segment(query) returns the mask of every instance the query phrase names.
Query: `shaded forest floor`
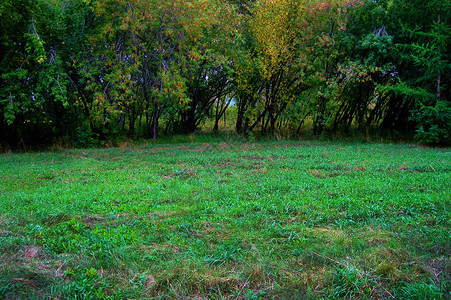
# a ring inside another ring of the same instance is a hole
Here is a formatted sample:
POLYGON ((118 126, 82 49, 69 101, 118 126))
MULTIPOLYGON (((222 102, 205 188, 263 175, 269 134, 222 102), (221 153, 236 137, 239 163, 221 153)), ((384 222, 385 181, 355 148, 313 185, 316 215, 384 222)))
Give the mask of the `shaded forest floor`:
POLYGON ((256 299, 274 298, 433 299, 449 299, 451 284, 451 208, 451 153, 449 149, 429 148, 406 144, 304 141, 250 142, 225 140, 161 144, 124 145, 119 148, 54 150, 50 152, 5 154, 0 155, 0 298, 54 299, 75 298, 80 299, 173 298, 256 299))

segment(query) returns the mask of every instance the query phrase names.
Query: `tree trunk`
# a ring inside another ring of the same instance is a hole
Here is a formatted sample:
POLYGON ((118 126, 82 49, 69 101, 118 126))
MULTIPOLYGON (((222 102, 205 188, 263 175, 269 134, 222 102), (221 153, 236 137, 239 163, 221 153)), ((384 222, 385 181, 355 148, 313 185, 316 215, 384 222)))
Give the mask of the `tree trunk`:
POLYGON ((134 135, 135 128, 136 114, 135 107, 134 107, 130 109, 129 124, 129 135, 132 136, 134 135))
MULTIPOLYGON (((242 99, 242 97, 238 97, 238 100, 236 104, 237 106, 237 117, 236 122, 235 129, 238 134, 242 134, 246 132, 247 130, 248 121, 243 124, 243 123, 245 120, 245 113, 246 105, 245 100, 242 99)), ((247 98, 246 101, 248 101, 247 98)))
POLYGON ((296 134, 297 136, 300 132, 301 128, 304 123, 304 118, 300 123, 296 131, 296 134))
POLYGON ((273 115, 270 119, 269 132, 272 134, 276 133, 275 132, 276 126, 276 122, 277 118, 274 116, 273 115))
POLYGON ((188 133, 191 133, 195 131, 197 127, 196 121, 197 121, 196 113, 196 109, 198 105, 199 102, 196 95, 192 101, 191 100, 189 111, 188 109, 187 121, 183 130, 188 133))
POLYGON ((320 136, 323 130, 324 120, 324 116, 326 104, 327 99, 325 97, 321 97, 320 102, 320 104, 317 111, 317 115, 315 119, 313 132, 314 130, 314 135, 317 139, 320 136))
POLYGON ((153 140, 155 140, 157 139, 158 125, 158 107, 157 103, 155 103, 153 115, 153 140))
POLYGON ((141 135, 142 131, 142 121, 143 113, 142 111, 139 115, 138 122, 138 134, 141 135))
POLYGON ((243 115, 240 110, 239 112, 238 110, 237 116, 235 130, 238 134, 242 134, 243 132, 243 115))

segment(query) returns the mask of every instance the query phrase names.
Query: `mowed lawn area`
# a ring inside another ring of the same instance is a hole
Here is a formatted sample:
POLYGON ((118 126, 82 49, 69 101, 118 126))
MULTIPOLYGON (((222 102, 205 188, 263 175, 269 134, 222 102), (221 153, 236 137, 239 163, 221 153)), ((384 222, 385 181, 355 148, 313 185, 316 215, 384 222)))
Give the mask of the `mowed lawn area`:
POLYGON ((92 149, 74 149, 35 153, 8 153, 0 155, 0 298, 5 299, 225 299, 314 299, 318 298, 375 299, 449 299, 451 283, 451 152, 449 148, 428 148, 410 144, 356 143, 312 141, 246 142, 223 139, 203 143, 126 145, 118 148, 92 149))

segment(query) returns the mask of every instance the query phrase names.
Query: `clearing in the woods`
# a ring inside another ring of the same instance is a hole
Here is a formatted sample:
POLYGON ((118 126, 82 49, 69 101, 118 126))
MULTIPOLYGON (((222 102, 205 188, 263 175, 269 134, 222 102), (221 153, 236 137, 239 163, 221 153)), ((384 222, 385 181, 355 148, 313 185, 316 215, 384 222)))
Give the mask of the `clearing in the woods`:
POLYGON ((451 154, 449 149, 429 148, 406 144, 358 143, 308 141, 247 142, 227 140, 203 143, 127 145, 118 148, 58 150, 54 152, 2 154, 0 160, 0 298, 54 299, 69 298, 79 299, 206 298, 291 299, 295 298, 410 299, 446 299, 450 297, 451 251, 451 154))

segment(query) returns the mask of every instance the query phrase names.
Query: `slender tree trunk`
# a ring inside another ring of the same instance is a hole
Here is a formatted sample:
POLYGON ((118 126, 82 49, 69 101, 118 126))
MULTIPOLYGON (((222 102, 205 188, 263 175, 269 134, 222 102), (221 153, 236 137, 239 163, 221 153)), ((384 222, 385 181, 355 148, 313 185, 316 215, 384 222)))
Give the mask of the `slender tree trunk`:
POLYGON ((217 102, 215 116, 215 122, 213 130, 215 132, 217 132, 219 128, 219 121, 221 117, 220 114, 219 99, 217 99, 217 102))
POLYGON ((300 123, 296 131, 297 136, 300 132, 301 128, 302 127, 304 123, 304 118, 300 123))
POLYGON ((148 108, 147 106, 145 115, 146 121, 146 130, 145 128, 147 135, 150 131, 150 118, 148 110, 148 108))
POLYGON ((126 113, 121 113, 121 117, 120 120, 122 127, 123 132, 125 130, 126 118, 126 113))
POLYGON ((129 135, 132 136, 134 135, 135 124, 136 118, 135 113, 136 113, 134 105, 130 110, 129 123, 129 135))
POLYGON ((138 123, 139 121, 138 126, 138 134, 141 135, 142 129, 142 122, 143 112, 141 111, 140 115, 139 113, 139 118, 138 123))
POLYGON ((155 140, 157 139, 158 123, 158 107, 157 103, 155 103, 153 115, 153 140, 155 140))
POLYGON ((247 117, 245 120, 245 126, 246 132, 249 131, 249 132, 253 131, 256 126, 261 122, 262 126, 264 125, 264 119, 267 112, 265 109, 261 114, 259 112, 259 114, 256 121, 251 125, 249 125, 249 120, 247 117))
POLYGON ((240 98, 238 95, 236 104, 237 108, 237 117, 236 121, 235 130, 238 134, 240 134, 244 133, 244 127, 243 129, 244 123, 243 125, 244 117, 244 110, 245 108, 244 101, 241 96, 240 98))
POLYGON ((325 112, 326 104, 327 99, 325 97, 321 97, 319 106, 317 111, 317 115, 315 119, 313 132, 314 130, 314 135, 317 139, 320 136, 323 130, 324 120, 324 116, 325 112))

